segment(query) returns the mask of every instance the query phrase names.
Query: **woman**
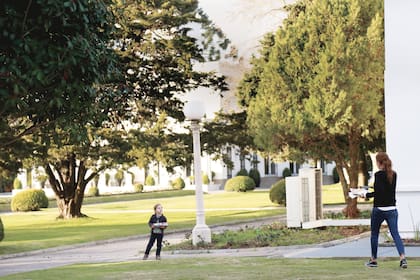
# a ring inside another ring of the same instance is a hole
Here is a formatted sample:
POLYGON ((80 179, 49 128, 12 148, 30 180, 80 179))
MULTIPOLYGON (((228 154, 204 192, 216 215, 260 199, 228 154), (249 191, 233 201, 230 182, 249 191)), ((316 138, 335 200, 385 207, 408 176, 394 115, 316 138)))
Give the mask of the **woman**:
POLYGON ((378 238, 381 225, 384 220, 386 221, 394 241, 400 257, 400 268, 407 268, 407 262, 405 257, 404 246, 398 231, 398 213, 396 207, 395 191, 396 187, 396 180, 397 176, 392 167, 392 163, 387 154, 383 152, 379 152, 376 157, 376 161, 379 171, 375 173, 374 192, 365 194, 367 198, 374 197, 374 204, 371 216, 371 258, 365 265, 369 267, 377 267, 378 238))

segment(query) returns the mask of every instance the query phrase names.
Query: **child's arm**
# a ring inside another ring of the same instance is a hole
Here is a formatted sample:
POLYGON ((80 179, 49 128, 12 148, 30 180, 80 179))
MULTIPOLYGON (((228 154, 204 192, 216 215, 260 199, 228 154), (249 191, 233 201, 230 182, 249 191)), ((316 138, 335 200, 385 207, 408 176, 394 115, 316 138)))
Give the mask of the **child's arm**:
POLYGON ((153 219, 153 215, 152 215, 149 220, 148 225, 149 223, 149 227, 153 229, 154 227, 153 219))

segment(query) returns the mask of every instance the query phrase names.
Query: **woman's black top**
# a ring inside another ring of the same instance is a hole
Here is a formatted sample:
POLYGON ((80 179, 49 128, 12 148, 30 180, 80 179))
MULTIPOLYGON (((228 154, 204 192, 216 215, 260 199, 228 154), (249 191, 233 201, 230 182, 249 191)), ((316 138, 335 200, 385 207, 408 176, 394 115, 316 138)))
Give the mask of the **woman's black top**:
POLYGON ((374 197, 374 207, 380 207, 395 206, 396 204, 395 194, 397 174, 394 172, 392 181, 391 183, 388 181, 386 171, 381 170, 375 173, 374 192, 368 193, 366 195, 367 199, 368 198, 374 197))

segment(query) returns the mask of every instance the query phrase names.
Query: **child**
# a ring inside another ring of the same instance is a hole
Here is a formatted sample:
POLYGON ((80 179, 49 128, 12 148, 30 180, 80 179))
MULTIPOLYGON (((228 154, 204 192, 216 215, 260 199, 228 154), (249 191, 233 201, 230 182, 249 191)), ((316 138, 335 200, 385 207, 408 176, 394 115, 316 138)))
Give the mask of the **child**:
POLYGON ((153 246, 156 239, 157 241, 156 260, 160 260, 160 255, 162 244, 163 237, 164 233, 164 230, 168 225, 166 217, 163 214, 163 208, 161 204, 156 204, 154 207, 155 214, 153 214, 150 218, 148 223, 150 228, 151 228, 151 233, 149 241, 144 255, 143 260, 147 260, 151 249, 153 246))

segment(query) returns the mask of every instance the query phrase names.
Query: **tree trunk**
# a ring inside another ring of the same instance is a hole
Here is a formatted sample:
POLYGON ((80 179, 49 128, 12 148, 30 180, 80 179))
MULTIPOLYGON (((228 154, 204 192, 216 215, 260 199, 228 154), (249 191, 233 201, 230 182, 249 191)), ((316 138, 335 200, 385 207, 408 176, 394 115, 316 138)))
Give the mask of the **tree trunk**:
POLYGON ((82 160, 77 167, 75 154, 70 154, 64 159, 54 165, 53 165, 55 172, 52 169, 50 164, 46 164, 46 171, 48 175, 50 184, 56 196, 56 198, 59 214, 58 218, 67 219, 73 218, 86 217, 81 211, 84 197, 84 193, 87 183, 94 178, 98 174, 95 172, 85 179, 85 177, 87 170, 82 160))
MULTIPOLYGON (((359 171, 360 147, 360 142, 358 138, 356 133, 351 133, 349 136, 349 148, 350 164, 346 167, 349 177, 349 188, 358 188, 359 171)), ((346 216, 350 218, 357 218, 359 215, 359 211, 357 207, 357 199, 350 199, 347 194, 346 199, 347 207, 343 210, 346 216)))
POLYGON ((368 167, 366 155, 361 151, 359 163, 359 167, 358 184, 360 186, 367 186, 368 184, 368 167))

